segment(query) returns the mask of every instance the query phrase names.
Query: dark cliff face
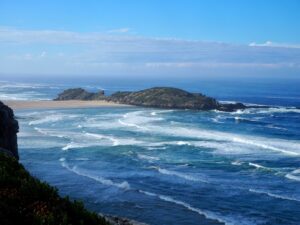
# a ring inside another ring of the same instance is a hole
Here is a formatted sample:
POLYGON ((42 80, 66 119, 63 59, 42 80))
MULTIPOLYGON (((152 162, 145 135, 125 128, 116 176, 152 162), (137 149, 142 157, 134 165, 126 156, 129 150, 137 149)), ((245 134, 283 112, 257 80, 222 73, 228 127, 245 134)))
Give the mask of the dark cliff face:
POLYGON ((57 98, 53 100, 59 101, 64 100, 102 100, 104 97, 105 99, 104 92, 103 90, 102 90, 97 93, 95 93, 89 92, 81 88, 75 88, 71 89, 68 89, 59 94, 57 98))
POLYGON ((12 155, 16 158, 19 159, 18 151, 17 138, 17 134, 19 130, 18 121, 15 119, 14 114, 12 109, 0 102, 0 147, 2 152, 5 152, 12 155))

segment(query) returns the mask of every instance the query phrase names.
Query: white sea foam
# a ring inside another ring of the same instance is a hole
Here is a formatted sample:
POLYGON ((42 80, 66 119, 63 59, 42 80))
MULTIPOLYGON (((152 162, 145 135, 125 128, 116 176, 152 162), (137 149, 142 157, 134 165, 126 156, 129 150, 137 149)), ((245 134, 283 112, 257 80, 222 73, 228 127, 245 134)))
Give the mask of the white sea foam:
POLYGON ((242 115, 240 114, 245 114, 246 113, 245 110, 238 110, 234 112, 229 113, 235 115, 235 114, 242 115))
POLYGON ((46 136, 58 137, 61 138, 68 138, 68 139, 72 137, 75 137, 77 134, 78 133, 72 132, 63 131, 63 132, 55 130, 56 129, 50 130, 52 129, 44 129, 36 127, 34 127, 34 130, 38 131, 37 132, 46 136))
POLYGON ((300 143, 297 141, 290 141, 275 139, 271 139, 252 136, 245 136, 222 132, 208 130, 194 129, 192 128, 190 129, 182 127, 176 127, 171 128, 167 127, 152 127, 153 132, 158 132, 174 136, 186 137, 193 138, 205 139, 208 141, 189 141, 190 144, 195 146, 202 147, 214 148, 224 152, 231 153, 253 152, 260 153, 259 149, 264 149, 269 151, 273 151, 281 153, 285 155, 294 156, 300 156, 300 143))
POLYGON ((156 161, 161 160, 159 159, 161 158, 152 156, 141 154, 137 154, 138 158, 144 160, 152 161, 156 161))
POLYGON ((149 150, 163 150, 167 149, 167 146, 160 146, 162 147, 156 146, 150 146, 146 148, 149 150))
MULTIPOLYGON (((237 153, 245 151, 255 151, 257 154, 261 150, 275 151, 286 155, 295 156, 300 156, 300 143, 297 141, 289 141, 278 139, 265 138, 245 135, 239 135, 231 133, 209 130, 193 127, 189 127, 189 125, 181 123, 171 124, 165 124, 156 125, 154 122, 158 121, 150 116, 147 117, 145 111, 137 111, 124 114, 122 119, 119 119, 119 126, 128 127, 125 129, 138 129, 139 132, 155 134, 160 134, 181 137, 197 139, 202 141, 194 142, 189 141, 189 144, 199 146, 207 146, 224 152, 230 153, 237 153), (207 140, 207 143, 203 142, 207 140)), ((114 141, 112 138, 107 138, 115 145, 128 145, 127 141, 118 139, 114 137, 114 141), (121 140, 124 143, 120 143, 121 140)), ((143 141, 139 141, 130 139, 129 144, 132 144, 145 146, 148 144, 143 141)), ((107 122, 108 129, 118 127, 114 122, 107 122)), ((77 134, 78 140, 82 141, 82 137, 78 137, 81 133, 77 134)), ((182 144, 182 142, 178 140, 178 144, 182 144)), ((70 138, 74 137, 74 134, 72 134, 70 138)), ((148 147, 156 147, 151 145, 148 147)), ((74 138, 71 141, 75 142, 74 138)), ((101 121, 99 125, 101 126, 101 121)), ((64 134, 59 136, 64 136, 64 134)))
POLYGON ((47 123, 52 123, 64 120, 72 120, 81 116, 79 115, 63 114, 55 112, 56 111, 51 111, 50 113, 45 115, 43 114, 39 114, 38 117, 40 118, 31 121, 27 124, 32 125, 37 125, 47 123))
POLYGON ((172 171, 158 167, 152 166, 154 167, 149 167, 155 169, 160 173, 166 175, 178 177, 186 180, 191 181, 197 182, 210 183, 206 180, 202 179, 198 177, 193 176, 182 172, 172 171))
POLYGON ((94 175, 90 174, 87 172, 83 171, 79 169, 75 166, 74 167, 70 167, 64 160, 61 164, 62 166, 71 172, 72 172, 80 176, 86 177, 96 181, 104 185, 109 186, 114 186, 121 189, 128 190, 130 189, 130 186, 128 182, 126 181, 124 181, 120 183, 116 183, 109 179, 94 175))
POLYGON ((72 143, 68 143, 66 146, 62 147, 62 150, 66 151, 70 149, 79 148, 89 147, 90 145, 76 143, 70 142, 72 143))
POLYGON ((118 138, 111 135, 105 135, 87 132, 81 132, 77 133, 71 133, 69 137, 73 140, 61 149, 64 150, 68 150, 74 148, 82 148, 96 146, 111 146, 134 145, 138 145, 142 146, 147 144, 142 141, 140 141, 130 137, 118 138))
POLYGON ((286 178, 297 181, 300 181, 300 169, 297 169, 293 171, 292 172, 285 175, 286 178))
MULTIPOLYGON (((159 125, 152 124, 157 120, 153 120, 153 116, 143 116, 148 114, 143 111, 136 111, 124 114, 122 119, 119 120, 119 124, 126 127, 138 129, 139 132, 148 133, 154 133, 173 136, 193 138, 205 140, 211 143, 189 142, 189 143, 200 147, 202 145, 218 149, 228 153, 237 150, 236 153, 244 151, 255 151, 257 154, 262 149, 270 151, 275 151, 286 155, 295 156, 299 156, 300 143, 297 141, 289 141, 278 139, 273 139, 244 135, 239 135, 231 133, 189 127, 185 124, 180 123, 172 124, 163 124, 159 125)), ((238 112, 236 113, 243 113, 243 111, 238 112)), ((111 124, 111 126, 115 126, 115 124, 111 124)))
MULTIPOLYGON (((194 128, 189 128, 182 126, 147 126, 149 130, 154 133, 160 133, 169 135, 173 136, 194 138, 203 139, 209 140, 210 143, 206 143, 209 145, 216 146, 222 142, 232 143, 236 143, 268 150, 279 152, 287 155, 294 156, 300 156, 300 152, 299 151, 300 147, 300 143, 297 141, 288 141, 284 140, 263 138, 259 137, 242 135, 238 135, 231 133, 222 132, 209 130, 205 130, 194 128)), ((199 141, 198 144, 202 144, 199 141)))
POLYGON ((80 158, 75 158, 75 160, 80 161, 89 161, 91 159, 83 157, 78 157, 80 158))
POLYGON ((273 129, 280 130, 287 131, 288 129, 281 127, 280 127, 273 125, 267 125, 266 127, 273 129))
POLYGON ((231 219, 213 212, 206 210, 204 210, 194 207, 187 203, 179 200, 177 200, 169 196, 163 195, 161 195, 145 191, 141 190, 139 190, 139 192, 148 196, 153 197, 159 198, 161 200, 175 204, 183 207, 202 216, 203 216, 207 219, 209 219, 217 221, 220 223, 224 223, 228 225, 239 224, 250 224, 250 223, 245 221, 241 221, 238 223, 235 221, 231 219))
MULTIPOLYGON (((266 144, 265 145, 263 141, 256 140, 254 141, 250 139, 243 138, 237 137, 233 137, 233 141, 240 143, 256 146, 260 148, 266 149, 283 153, 287 155, 295 156, 299 156, 300 154, 299 152, 295 152, 297 151, 295 148, 295 151, 287 150, 281 148, 266 144)), ((298 145, 300 148, 300 144, 298 143, 288 143, 288 141, 283 141, 282 139, 282 143, 283 143, 287 144, 289 148, 294 145, 298 145)), ((272 140, 267 140, 265 141, 269 142, 272 140)), ((278 141, 274 140, 275 143, 278 141)), ((278 144, 280 144, 279 142, 278 144)))
POLYGON ((191 145, 191 143, 186 141, 179 141, 178 140, 177 145, 189 145, 187 146, 191 145))
POLYGON ((300 109, 293 107, 272 107, 268 108, 250 108, 243 110, 238 110, 235 112, 231 112, 231 114, 265 114, 282 113, 300 113, 300 109))
POLYGON ((225 101, 222 100, 218 102, 221 102, 219 103, 226 104, 235 104, 238 102, 234 101, 227 101, 223 100, 225 101))
POLYGON ((225 123, 221 121, 218 119, 221 117, 216 117, 218 118, 211 118, 211 120, 215 123, 225 123))
POLYGON ((294 107, 280 107, 276 108, 268 108, 259 110, 258 109, 256 113, 261 113, 265 114, 270 113, 300 113, 300 109, 298 109, 294 107))
POLYGON ((234 161, 230 163, 233 165, 239 166, 243 164, 243 162, 239 161, 234 161))
POLYGON ((161 117, 157 117, 153 115, 156 115, 156 111, 155 113, 151 113, 149 114, 153 116, 143 116, 147 114, 146 111, 136 111, 134 112, 130 112, 123 115, 123 119, 119 119, 118 121, 121 125, 129 127, 133 127, 142 130, 148 130, 146 126, 145 128, 145 124, 148 124, 152 122, 165 120, 161 117))
POLYGON ((55 122, 63 120, 64 117, 61 115, 49 115, 47 116, 46 116, 42 118, 37 120, 31 121, 27 124, 31 125, 36 125, 46 123, 55 122))
POLYGON ((294 201, 298 201, 299 203, 300 199, 295 198, 282 195, 275 194, 265 191, 253 189, 249 189, 249 191, 254 193, 268 195, 270 197, 276 198, 279 199, 294 201))
POLYGON ((300 176, 298 176, 291 174, 287 174, 285 177, 292 180, 299 181, 300 181, 300 176))
POLYGON ((89 137, 91 137, 102 140, 105 139, 106 139, 112 142, 113 146, 116 146, 120 144, 120 141, 119 141, 115 138, 111 136, 107 136, 99 134, 92 133, 86 132, 84 132, 84 136, 85 135, 89 137))
POLYGON ((118 120, 120 124, 125 126, 138 128, 139 129, 146 129, 141 126, 137 125, 133 123, 131 123, 125 122, 120 119, 118 120))
POLYGON ((251 166, 252 166, 258 169, 268 170, 272 170, 272 169, 261 165, 256 163, 250 163, 252 162, 248 163, 250 167, 251 166))

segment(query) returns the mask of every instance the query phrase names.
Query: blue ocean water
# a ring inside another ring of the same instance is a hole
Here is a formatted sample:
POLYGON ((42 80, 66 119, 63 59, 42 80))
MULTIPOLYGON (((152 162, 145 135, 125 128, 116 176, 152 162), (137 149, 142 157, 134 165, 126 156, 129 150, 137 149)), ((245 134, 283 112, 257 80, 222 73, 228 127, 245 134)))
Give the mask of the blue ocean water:
POLYGON ((75 199, 81 199, 89 209, 104 213, 123 216, 150 224, 300 224, 300 108, 299 81, 276 80, 255 82, 251 81, 212 81, 205 81, 162 83, 124 83, 120 86, 116 83, 92 83, 68 84, 0 82, 0 99, 51 99, 59 92, 67 87, 82 86, 92 90, 103 88, 108 93, 118 90, 134 90, 152 86, 172 86, 181 87, 194 92, 202 92, 223 101, 239 101, 247 103, 272 105, 274 107, 249 109, 230 113, 217 111, 165 110, 136 107, 105 107, 89 109, 37 110, 18 110, 16 114, 20 123, 19 144, 21 161, 32 174, 57 187, 62 195, 68 195, 75 199))

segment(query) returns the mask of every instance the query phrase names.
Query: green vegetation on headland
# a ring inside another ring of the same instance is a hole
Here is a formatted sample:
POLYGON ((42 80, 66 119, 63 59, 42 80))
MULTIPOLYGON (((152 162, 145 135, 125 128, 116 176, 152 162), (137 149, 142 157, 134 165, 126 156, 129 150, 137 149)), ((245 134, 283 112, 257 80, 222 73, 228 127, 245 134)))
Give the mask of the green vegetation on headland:
POLYGON ((40 181, 30 175, 18 161, 19 155, 18 156, 17 133, 19 130, 18 121, 15 119, 13 110, 0 101, 0 225, 17 225, 21 224, 36 225, 80 225, 84 224, 93 225, 109 225, 104 218, 94 213, 87 211, 79 201, 70 201, 68 197, 62 198, 59 196, 57 190, 46 183, 40 181))
POLYGON ((19 129, 18 122, 15 118, 13 110, 9 107, 0 101, 0 225, 89 225, 144 225, 144 224, 125 218, 109 215, 97 214, 86 210, 81 202, 76 201, 72 201, 67 197, 63 198, 58 195, 58 191, 46 183, 40 181, 36 178, 32 177, 18 161, 19 157, 18 153, 17 136, 19 129))
POLYGON ((152 88, 134 92, 117 92, 109 96, 105 96, 103 91, 96 93, 88 92, 81 88, 68 89, 59 94, 57 98, 53 100, 59 101, 66 100, 104 100, 123 104, 147 107, 159 108, 172 109, 181 109, 204 110, 214 110, 227 111, 231 112, 240 109, 244 109, 247 107, 241 103, 234 103, 226 104, 218 102, 216 99, 206 96, 200 93, 191 93, 177 88, 165 87, 156 87, 152 88))
POLYGON ((16 225, 20 224, 41 225, 67 225, 71 224, 78 225, 86 224, 91 225, 106 225, 110 224, 106 220, 95 213, 90 212, 86 210, 81 202, 75 201, 70 201, 68 197, 62 198, 59 196, 57 190, 50 186, 46 183, 42 182, 37 179, 32 177, 16 159, 0 152, 0 224, 5 225, 16 225))

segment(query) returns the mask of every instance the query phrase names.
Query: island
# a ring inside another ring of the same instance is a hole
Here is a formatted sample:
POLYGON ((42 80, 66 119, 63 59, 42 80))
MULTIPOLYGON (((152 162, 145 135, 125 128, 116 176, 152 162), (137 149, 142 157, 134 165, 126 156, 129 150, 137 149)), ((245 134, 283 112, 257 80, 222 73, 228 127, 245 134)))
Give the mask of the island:
POLYGON ((170 87, 156 87, 138 91, 129 91, 117 92, 109 96, 105 96, 103 89, 97 93, 89 92, 81 88, 68 89, 59 94, 57 98, 53 99, 56 101, 75 100, 104 100, 110 102, 121 104, 138 106, 147 107, 169 109, 180 109, 203 110, 217 110, 229 112, 233 111, 247 108, 244 104, 240 103, 234 103, 226 104, 218 102, 217 100, 211 97, 206 96, 200 93, 191 93, 187 91, 181 89, 170 87))

